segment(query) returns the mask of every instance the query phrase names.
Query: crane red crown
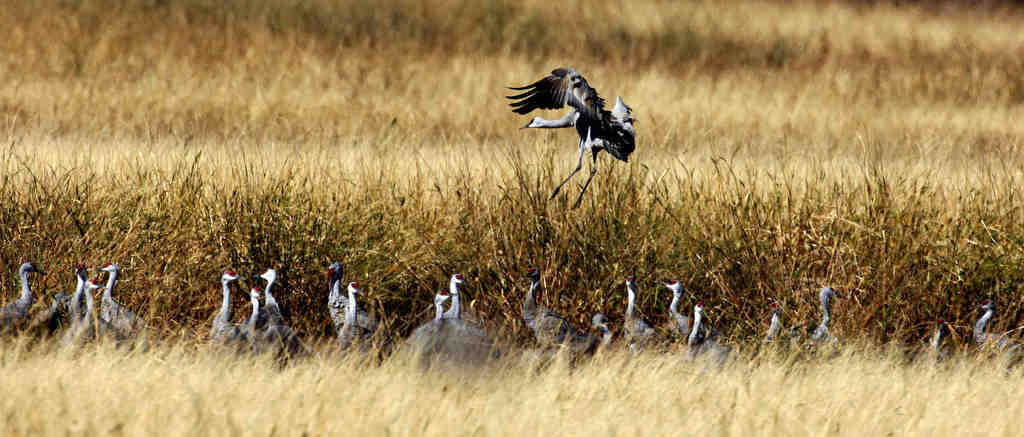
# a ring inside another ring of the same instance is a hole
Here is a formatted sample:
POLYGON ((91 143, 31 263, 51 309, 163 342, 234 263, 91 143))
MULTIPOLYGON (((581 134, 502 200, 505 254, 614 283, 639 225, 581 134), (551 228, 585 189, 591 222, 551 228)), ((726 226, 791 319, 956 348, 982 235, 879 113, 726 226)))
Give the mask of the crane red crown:
POLYGON ((698 307, 704 308, 704 304, 700 301, 698 301, 696 305, 698 307))
POLYGON ((83 269, 86 267, 81 263, 77 263, 75 266, 76 269, 83 269))
POLYGON ((464 279, 463 275, 459 274, 456 274, 455 277, 458 280, 464 280, 464 279))
POLYGON ((93 279, 89 281, 92 285, 97 286, 99 285, 99 281, 97 279, 93 279))
POLYGON ((257 286, 253 286, 251 290, 257 292, 258 292, 262 291, 261 287, 257 286))
POLYGON ((633 275, 631 275, 626 278, 627 283, 628 282, 633 282, 635 279, 633 275))
POLYGON ((333 267, 331 267, 330 269, 329 267, 327 274, 329 275, 333 275, 336 271, 337 270, 333 267))
POLYGON ((445 290, 441 290, 439 293, 440 295, 445 296, 446 296, 450 295, 449 291, 445 290))
POLYGON ((233 270, 229 269, 225 271, 225 274, 229 276, 237 276, 237 275, 233 270))
POLYGON ((528 271, 528 274, 532 274, 536 273, 537 270, 538 269, 530 267, 528 271))
POLYGON ((944 318, 940 317, 937 319, 937 323, 942 324, 940 323, 944 323, 944 318))
POLYGON ((672 280, 668 282, 669 285, 673 285, 673 286, 677 284, 678 282, 679 281, 672 280))
POLYGON ((109 267, 114 263, 110 262, 105 262, 107 263, 103 264, 101 268, 105 268, 109 267))
POLYGON ((354 288, 359 288, 359 283, 357 282, 353 282, 349 284, 351 285, 350 286, 354 288))

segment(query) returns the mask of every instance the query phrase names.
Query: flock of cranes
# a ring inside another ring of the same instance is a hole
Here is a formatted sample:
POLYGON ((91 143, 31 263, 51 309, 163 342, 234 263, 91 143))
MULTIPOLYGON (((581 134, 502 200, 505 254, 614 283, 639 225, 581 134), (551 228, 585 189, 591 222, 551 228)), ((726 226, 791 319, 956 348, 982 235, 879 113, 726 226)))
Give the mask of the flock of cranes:
MULTIPOLYGON (((0 328, 3 332, 37 330, 53 335, 63 328, 60 340, 64 345, 78 345, 103 339, 121 342, 136 339, 147 332, 146 321, 117 302, 113 293, 120 271, 117 264, 107 263, 97 270, 108 274, 107 285, 101 285, 98 279, 88 279, 88 269, 82 264, 74 265, 75 293, 59 292, 52 296, 49 307, 31 312, 36 299, 31 286, 30 274, 44 274, 34 263, 26 262, 19 269, 21 296, 0 309, 0 328), (95 304, 94 293, 103 289, 98 309, 95 304)), ((210 342, 248 353, 274 353, 286 358, 309 354, 312 350, 301 341, 297 332, 286 325, 279 304, 273 294, 278 272, 269 268, 259 277, 266 281, 265 288, 255 285, 248 291, 252 310, 240 323, 232 323, 231 304, 232 286, 243 277, 229 269, 221 275, 222 304, 213 318, 209 336, 210 342)), ((441 290, 434 297, 434 318, 416 329, 404 342, 429 357, 467 364, 479 364, 502 355, 494 340, 477 321, 463 319, 459 289, 466 279, 460 274, 453 274, 447 290, 441 290)), ((721 333, 705 323, 703 302, 696 302, 691 316, 678 311, 684 288, 677 280, 662 283, 672 293, 666 337, 636 313, 637 290, 634 276, 625 278, 627 304, 622 327, 622 342, 629 351, 635 353, 670 340, 671 335, 684 344, 689 358, 705 358, 722 364, 730 357, 734 347, 722 343, 721 333)), ((521 316, 544 355, 564 350, 574 356, 592 355, 613 343, 613 333, 603 312, 594 314, 589 329, 580 329, 561 314, 537 302, 542 291, 540 270, 531 267, 525 275, 530 284, 523 301, 521 316)), ((368 350, 388 342, 374 315, 358 307, 361 289, 358 282, 348 282, 344 294, 342 265, 335 263, 328 268, 329 289, 327 301, 338 348, 368 350)), ((817 345, 838 342, 829 330, 832 314, 832 299, 842 297, 829 286, 818 292, 822 315, 820 323, 806 341, 796 329, 783 331, 781 306, 774 304, 764 344, 817 345)), ((995 304, 987 299, 980 307, 984 312, 974 326, 973 339, 980 348, 989 348, 1019 355, 1024 350, 1005 334, 986 333, 986 327, 995 314, 995 304)), ((935 351, 946 354, 944 342, 951 332, 945 322, 940 318, 930 344, 935 351)))

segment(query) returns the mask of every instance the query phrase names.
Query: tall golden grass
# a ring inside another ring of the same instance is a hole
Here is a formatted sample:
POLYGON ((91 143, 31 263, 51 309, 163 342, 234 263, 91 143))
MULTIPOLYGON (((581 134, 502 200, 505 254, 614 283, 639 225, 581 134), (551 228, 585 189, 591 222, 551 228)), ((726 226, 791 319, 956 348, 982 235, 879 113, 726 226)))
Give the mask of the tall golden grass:
POLYGON ((939 365, 907 365, 899 355, 875 349, 855 349, 821 362, 787 362, 784 355, 767 355, 715 369, 693 365, 671 355, 646 355, 631 359, 622 353, 598 356, 597 360, 573 369, 560 362, 542 368, 528 358, 509 358, 498 368, 482 373, 424 371, 395 358, 373 366, 351 358, 307 360, 280 370, 267 361, 226 358, 181 341, 137 353, 105 346, 76 352, 7 347, 0 363, 0 381, 7 389, 0 423, 10 435, 374 435, 422 436, 559 434, 564 435, 838 435, 1015 435, 1020 428, 1020 371, 1006 372, 988 362, 968 358, 939 365))
MULTIPOLYGON (((528 341, 517 310, 526 285, 521 273, 532 264, 545 270, 546 304, 583 325, 596 310, 617 316, 624 309, 622 278, 631 273, 640 277, 640 307, 655 324, 663 323, 670 295, 655 280, 680 278, 687 288, 685 307, 703 299, 711 319, 734 342, 762 334, 770 302, 781 301, 792 324, 810 323, 818 317, 815 290, 830 284, 852 297, 838 304, 835 331, 844 337, 911 342, 924 338, 934 317, 945 316, 963 339, 985 296, 999 302, 996 329, 1018 325, 1021 311, 1021 120, 1024 96, 1022 19, 1017 10, 872 6, 827 2, 543 2, 385 1, 370 7, 356 1, 176 1, 3 2, 0 50, 0 106, 3 110, 3 181, 0 185, 0 268, 10 273, 27 258, 54 272, 36 290, 70 289, 73 262, 119 261, 125 282, 118 297, 164 333, 203 332, 219 301, 218 273, 229 266, 252 276, 270 266, 286 277, 281 299, 291 323, 311 338, 328 334, 325 267, 342 260, 348 276, 367 284, 366 304, 396 336, 404 335, 429 315, 430 297, 455 270, 469 277, 470 306, 505 337, 528 341), (579 68, 607 99, 621 94, 639 119, 638 150, 628 165, 602 158, 599 174, 581 209, 569 210, 568 198, 545 200, 574 157, 575 133, 520 131, 524 120, 504 106, 504 86, 524 84, 563 64, 579 68)), ((3 295, 14 296, 15 281, 6 280, 3 295)), ((236 313, 246 312, 245 299, 234 298, 236 313)))

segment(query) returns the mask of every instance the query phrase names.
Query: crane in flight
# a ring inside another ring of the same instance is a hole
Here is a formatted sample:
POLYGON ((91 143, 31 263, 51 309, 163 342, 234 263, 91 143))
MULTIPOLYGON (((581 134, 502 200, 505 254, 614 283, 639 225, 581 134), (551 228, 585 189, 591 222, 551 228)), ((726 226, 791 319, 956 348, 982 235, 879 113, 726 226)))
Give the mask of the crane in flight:
POLYGON ((585 152, 590 150, 592 159, 591 171, 573 207, 578 207, 597 169, 596 165, 598 153, 603 150, 625 163, 635 148, 635 133, 631 109, 619 96, 610 112, 604 109, 604 101, 581 74, 571 68, 556 68, 550 75, 531 84, 520 87, 508 87, 512 90, 524 92, 505 97, 515 101, 510 104, 514 112, 525 115, 536 109, 559 109, 569 105, 572 109, 563 118, 556 120, 546 120, 538 116, 522 128, 556 128, 575 127, 579 136, 578 157, 576 167, 554 190, 549 200, 555 198, 564 184, 580 171, 585 152))

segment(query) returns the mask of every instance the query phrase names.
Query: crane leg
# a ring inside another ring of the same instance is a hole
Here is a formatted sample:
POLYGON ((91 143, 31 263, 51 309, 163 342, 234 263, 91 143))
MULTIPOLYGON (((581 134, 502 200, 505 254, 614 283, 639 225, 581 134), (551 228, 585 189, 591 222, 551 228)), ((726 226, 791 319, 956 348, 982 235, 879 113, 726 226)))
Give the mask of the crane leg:
POLYGON ((574 209, 579 206, 585 193, 597 171, 596 163, 598 153, 601 149, 592 149, 592 162, 590 174, 581 191, 573 207, 574 209))
POLYGON ((573 171, 557 186, 549 199, 550 200, 555 198, 562 187, 566 183, 576 174, 579 172, 582 167, 582 163, 583 157, 585 150, 585 142, 581 139, 579 147, 578 160, 577 165, 573 171))

